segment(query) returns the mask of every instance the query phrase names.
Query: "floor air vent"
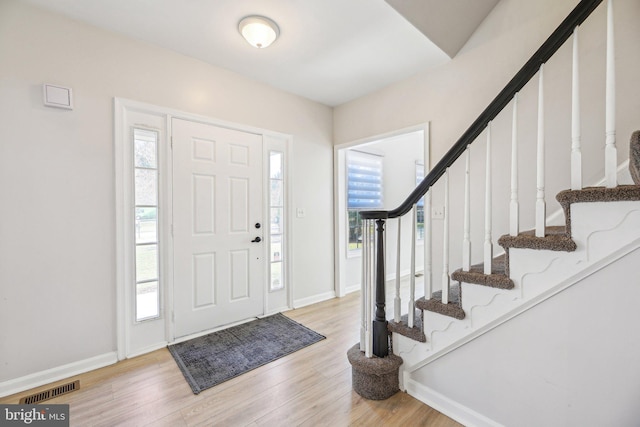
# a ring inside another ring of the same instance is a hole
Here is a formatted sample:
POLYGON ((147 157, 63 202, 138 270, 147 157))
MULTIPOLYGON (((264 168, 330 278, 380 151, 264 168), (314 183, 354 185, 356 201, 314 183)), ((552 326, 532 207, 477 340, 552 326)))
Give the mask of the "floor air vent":
POLYGON ((65 394, 78 390, 80 386, 79 380, 58 386, 47 390, 42 391, 32 395, 26 396, 20 399, 20 404, 36 404, 40 402, 54 398, 59 396, 65 394))

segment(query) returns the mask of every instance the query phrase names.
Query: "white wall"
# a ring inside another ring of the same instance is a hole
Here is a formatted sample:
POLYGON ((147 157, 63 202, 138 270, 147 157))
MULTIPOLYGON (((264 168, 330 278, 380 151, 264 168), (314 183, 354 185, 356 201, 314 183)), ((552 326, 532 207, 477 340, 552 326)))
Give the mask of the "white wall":
POLYGON ((182 55, 122 37, 18 2, 0 0, 0 209, 0 382, 111 352, 116 350, 114 161, 113 152, 113 97, 120 97, 293 135, 293 206, 306 209, 306 218, 293 218, 294 301, 304 301, 333 293, 332 110, 328 107, 294 96, 182 55), (76 107, 72 112, 42 106, 41 84, 46 82, 73 87, 76 107))
MULTIPOLYGON (((422 122, 430 122, 431 166, 435 165, 482 111, 576 5, 578 0, 501 0, 457 56, 445 64, 334 109, 334 140, 338 144, 422 122)), ((584 183, 591 186, 603 178, 605 57, 606 2, 603 3, 581 27, 580 44, 581 100, 584 183)), ((545 67, 546 177, 548 214, 560 208, 554 197, 558 192, 569 187, 571 63, 571 44, 567 43, 545 67)), ((617 114, 618 160, 622 163, 628 156, 628 142, 632 131, 640 128, 640 87, 637 83, 637 70, 640 66, 640 26, 636 25, 640 14, 640 3, 636 0, 615 0, 617 78, 617 114)), ((520 221, 525 229, 533 229, 535 194, 535 163, 537 79, 521 91, 518 110, 520 212, 520 221)), ((511 105, 492 123, 493 167, 493 242, 508 231, 508 209, 510 173, 511 105)), ((486 137, 484 132, 472 146, 471 178, 472 198, 471 231, 473 262, 481 262, 484 231, 484 170, 486 137)), ((451 216, 450 221, 450 269, 460 268, 463 216, 463 158, 450 169, 451 216)), ((433 278, 441 278, 442 262, 442 221, 434 221, 433 278)), ((433 196, 433 206, 443 205, 442 184, 436 184, 433 196)), ((439 280, 435 280, 435 289, 439 288, 439 280)))
POLYGON ((639 393, 640 375, 640 328, 640 312, 637 307, 640 296, 640 277, 636 274, 640 253, 638 249, 628 255, 541 304, 414 373, 416 380, 448 398, 505 426, 637 426, 640 419, 639 393))
MULTIPOLYGON (((424 139, 423 132, 415 131, 409 133, 387 138, 360 146, 353 147, 354 149, 381 155, 383 159, 383 209, 395 209, 415 187, 415 167, 416 161, 422 162, 423 158, 424 139)), ((342 265, 345 270, 343 276, 347 290, 360 289, 362 271, 360 250, 348 255, 345 250, 343 254, 344 259, 342 265)), ((385 229, 387 239, 386 262, 386 274, 395 276, 397 247, 397 220, 387 222, 385 229)), ((401 273, 407 274, 410 269, 411 220, 405 217, 403 223, 401 269, 401 273)), ((423 246, 418 243, 416 256, 417 270, 421 270, 423 265, 423 246)), ((339 181, 344 183, 339 189, 341 197, 345 198, 346 181, 343 181, 346 167, 344 164, 339 172, 343 177, 339 181)), ((341 211, 342 215, 346 217, 346 208, 341 211)), ((347 225, 345 220, 343 230, 345 234, 347 225)))

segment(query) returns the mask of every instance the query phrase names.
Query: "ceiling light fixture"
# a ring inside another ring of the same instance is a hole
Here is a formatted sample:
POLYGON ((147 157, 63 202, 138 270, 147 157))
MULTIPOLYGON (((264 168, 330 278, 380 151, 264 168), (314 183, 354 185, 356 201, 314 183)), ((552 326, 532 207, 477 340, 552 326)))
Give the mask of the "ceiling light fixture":
POLYGON ((257 48, 266 48, 276 40, 280 33, 279 28, 276 23, 272 20, 263 16, 254 16, 256 15, 243 18, 239 23, 239 31, 249 44, 257 48))

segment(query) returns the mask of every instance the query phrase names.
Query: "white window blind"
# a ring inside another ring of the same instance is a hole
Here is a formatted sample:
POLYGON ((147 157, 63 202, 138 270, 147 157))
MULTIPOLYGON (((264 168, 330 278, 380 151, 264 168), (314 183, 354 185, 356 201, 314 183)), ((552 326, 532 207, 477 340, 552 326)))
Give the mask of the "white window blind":
POLYGON ((372 154, 355 151, 349 151, 347 154, 347 209, 360 209, 381 208, 383 200, 382 191, 382 157, 372 154))

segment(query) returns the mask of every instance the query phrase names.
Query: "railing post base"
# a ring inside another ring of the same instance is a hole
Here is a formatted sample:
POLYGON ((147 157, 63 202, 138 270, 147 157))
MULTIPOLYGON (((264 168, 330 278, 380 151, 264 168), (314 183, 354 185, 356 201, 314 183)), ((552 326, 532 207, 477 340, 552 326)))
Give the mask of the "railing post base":
POLYGON ((392 354, 387 357, 381 358, 367 358, 364 353, 359 350, 359 344, 355 344, 347 353, 348 359, 352 367, 352 382, 353 390, 361 396, 367 399, 374 400, 383 400, 389 398, 399 391, 399 367, 403 362, 400 357, 392 354))

